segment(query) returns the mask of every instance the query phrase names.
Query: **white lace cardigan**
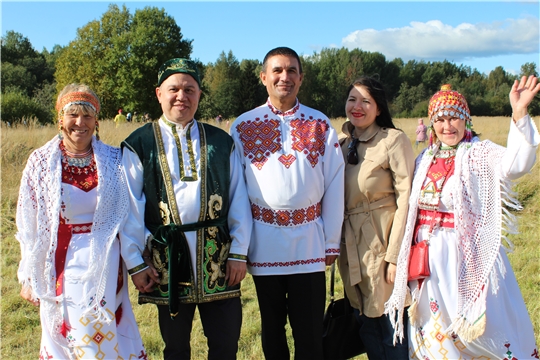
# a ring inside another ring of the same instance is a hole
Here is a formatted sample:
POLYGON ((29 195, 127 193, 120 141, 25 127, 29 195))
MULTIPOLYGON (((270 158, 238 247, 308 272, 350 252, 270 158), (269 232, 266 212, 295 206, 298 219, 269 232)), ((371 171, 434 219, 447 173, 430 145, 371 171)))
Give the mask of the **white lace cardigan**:
MULTIPOLYGON (((510 177, 516 178, 529 171, 535 160, 535 152, 538 145, 538 131, 530 116, 519 120, 520 130, 511 122, 508 148, 512 154, 517 154, 524 159, 522 168, 518 174, 504 174, 501 168, 502 159, 507 149, 488 140, 480 141, 475 137, 472 143, 459 143, 456 156, 455 174, 458 178, 454 194, 460 194, 454 200, 454 227, 459 240, 460 264, 458 274, 458 315, 445 332, 449 333, 454 332, 466 341, 470 341, 481 335, 485 328, 485 316, 486 296, 490 284, 493 293, 497 293, 499 274, 504 277, 505 270, 499 251, 503 239, 509 244, 508 248, 512 249, 512 245, 504 233, 517 233, 516 218, 505 208, 521 209, 520 203, 514 198, 510 177), (526 136, 521 133, 523 127, 528 127, 526 136)), ((406 229, 398 259, 396 278, 393 293, 385 305, 385 309, 395 329, 394 342, 403 338, 403 324, 402 320, 408 289, 407 283, 410 248, 415 226, 418 207, 418 198, 428 170, 439 145, 435 144, 418 156, 409 204, 406 229)), ((413 294, 413 303, 408 311, 413 324, 415 308, 419 294, 416 290, 413 294)))
MULTIPOLYGON (((15 235, 21 246, 21 259, 18 272, 19 283, 31 287, 33 299, 39 299, 47 324, 41 325, 48 328, 53 338, 60 342, 66 341, 58 336, 62 322, 62 315, 57 302, 61 304, 64 299, 62 295, 56 296, 55 272, 55 255, 61 200, 61 152, 59 146, 60 141, 56 136, 42 147, 36 150, 30 155, 22 176, 17 208, 16 221, 18 231, 15 235)), ((111 247, 127 215, 129 207, 127 189, 121 166, 121 150, 107 145, 93 137, 92 144, 98 174, 97 203, 94 215, 91 236, 91 252, 90 267, 78 280, 86 283, 81 305, 85 314, 94 316, 96 320, 112 322, 111 315, 107 314, 99 304, 106 287, 105 280, 109 271, 118 271, 110 268, 111 247)))

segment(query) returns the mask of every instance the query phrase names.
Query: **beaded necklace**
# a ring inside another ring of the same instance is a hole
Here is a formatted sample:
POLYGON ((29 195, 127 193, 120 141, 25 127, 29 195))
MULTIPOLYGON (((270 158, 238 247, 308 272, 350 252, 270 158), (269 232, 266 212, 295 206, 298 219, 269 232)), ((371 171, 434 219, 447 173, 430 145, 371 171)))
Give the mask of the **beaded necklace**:
POLYGON ((86 152, 82 154, 78 154, 72 153, 67 150, 62 142, 60 142, 60 147, 62 155, 62 166, 63 170, 75 175, 87 175, 96 171, 96 166, 93 154, 93 149, 91 148, 86 152))

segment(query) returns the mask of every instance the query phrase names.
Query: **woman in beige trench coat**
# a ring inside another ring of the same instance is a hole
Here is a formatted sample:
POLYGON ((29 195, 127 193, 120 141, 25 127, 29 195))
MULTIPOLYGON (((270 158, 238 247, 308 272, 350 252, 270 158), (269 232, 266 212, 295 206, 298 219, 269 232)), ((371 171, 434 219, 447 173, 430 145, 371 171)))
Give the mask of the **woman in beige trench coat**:
POLYGON ((405 133, 395 128, 389 111, 383 86, 375 79, 368 77, 361 77, 350 86, 345 108, 349 120, 343 125, 340 144, 346 161, 345 176, 345 215, 339 267, 347 295, 352 305, 356 309, 361 323, 360 335, 365 345, 369 359, 408 359, 407 341, 393 345, 393 329, 388 318, 384 313, 384 304, 392 293, 396 270, 396 264, 405 226, 408 201, 414 168, 414 156, 411 143, 405 133))

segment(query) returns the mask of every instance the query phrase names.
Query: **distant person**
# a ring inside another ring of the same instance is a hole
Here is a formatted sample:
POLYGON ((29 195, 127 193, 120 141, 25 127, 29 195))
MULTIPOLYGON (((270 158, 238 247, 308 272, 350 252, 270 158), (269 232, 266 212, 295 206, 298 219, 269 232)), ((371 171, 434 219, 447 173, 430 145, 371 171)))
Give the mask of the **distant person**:
POLYGON ((253 229, 248 257, 248 269, 253 276, 261 314, 263 351, 266 359, 290 359, 285 330, 288 316, 294 340, 294 355, 296 359, 322 359, 322 322, 326 300, 325 267, 332 264, 338 256, 343 218, 344 194, 343 157, 340 150, 336 133, 327 117, 323 113, 300 104, 296 97, 304 77, 300 59, 295 51, 286 47, 279 47, 268 52, 263 61, 260 77, 267 90, 269 97, 266 103, 241 115, 232 123, 230 131, 235 143, 235 151, 241 160, 247 185, 253 218, 253 229))
POLYGON ((417 148, 419 143, 420 143, 424 144, 427 140, 427 126, 423 124, 423 119, 419 117, 418 121, 418 125, 416 129, 416 137, 415 148, 417 148))
POLYGON ((140 120, 140 118, 137 112, 135 110, 133 113, 133 119, 132 117, 133 122, 139 122, 140 120))
POLYGON ((148 112, 145 112, 143 117, 143 121, 146 123, 151 121, 151 120, 150 116, 148 112))
POLYGON ((195 310, 198 309, 204 333, 208 340, 208 359, 223 360, 236 358, 242 321, 242 312, 240 298, 240 282, 245 278, 247 254, 250 239, 252 218, 239 155, 233 151, 234 142, 225 131, 194 119, 201 94, 199 74, 195 63, 187 59, 177 58, 166 61, 159 69, 156 95, 164 113, 158 121, 149 123, 137 129, 122 142, 124 166, 128 183, 131 207, 127 222, 121 235, 122 252, 133 281, 139 293, 139 302, 157 304, 160 331, 165 344, 163 359, 189 359, 191 354, 190 337, 195 310))
POLYGON ((539 358, 533 327, 503 243, 507 231, 516 230, 516 219, 506 208, 519 209, 520 205, 512 192, 511 181, 529 172, 535 162, 540 135, 527 109, 540 90, 537 77, 524 77, 520 81, 516 80, 509 93, 512 115, 506 148, 487 140, 480 141, 472 128, 472 121, 467 103, 463 95, 445 85, 429 100, 428 115, 431 125, 430 145, 417 158, 405 233, 399 255, 394 290, 386 305, 386 310, 391 320, 397 319, 394 325, 396 342, 408 329, 409 337, 409 357, 416 359, 524 359, 539 358), (429 240, 429 277, 407 282, 411 244, 429 240), (402 319, 405 304, 412 290, 412 303, 408 311, 409 325, 406 331, 402 319))
POLYGON ((221 126, 222 120, 223 122, 222 116, 221 114, 217 116, 215 120, 219 127, 220 124, 221 126))
POLYGON ((121 109, 119 109, 117 114, 114 119, 115 127, 117 128, 122 124, 126 123, 127 120, 125 115, 122 114, 123 110, 121 109))
POLYGON ((134 359, 147 358, 129 299, 127 273, 120 251, 119 231, 129 212, 129 201, 126 182, 122 170, 120 149, 102 143, 99 139, 97 118, 100 110, 100 103, 94 92, 85 84, 69 84, 60 92, 56 106, 59 122, 59 135, 31 154, 23 172, 18 202, 16 221, 18 230, 16 237, 21 246, 21 260, 18 272, 19 281, 22 285, 21 296, 39 308, 42 331, 39 359, 134 359))
POLYGON ((128 112, 128 115, 127 113, 126 118, 127 122, 131 122, 132 120, 132 116, 131 112, 128 112))

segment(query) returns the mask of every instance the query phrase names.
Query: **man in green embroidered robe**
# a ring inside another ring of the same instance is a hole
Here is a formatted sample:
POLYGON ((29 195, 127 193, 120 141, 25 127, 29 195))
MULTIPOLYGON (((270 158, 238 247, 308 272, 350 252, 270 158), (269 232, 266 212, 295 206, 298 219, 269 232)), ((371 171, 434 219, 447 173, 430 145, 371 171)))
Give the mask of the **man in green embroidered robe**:
POLYGON ((195 63, 186 59, 171 59, 159 68, 156 94, 164 112, 159 121, 147 124, 136 130, 122 143, 124 167, 130 192, 131 209, 126 225, 121 233, 122 255, 136 287, 139 291, 139 303, 155 303, 158 308, 160 329, 165 344, 164 359, 190 359, 190 336, 194 311, 198 307, 204 331, 209 343, 208 359, 235 359, 242 318, 240 297, 240 282, 246 275, 246 258, 251 232, 251 212, 240 162, 233 150, 234 144, 229 135, 217 127, 198 122, 194 119, 201 93, 199 75, 195 63))

